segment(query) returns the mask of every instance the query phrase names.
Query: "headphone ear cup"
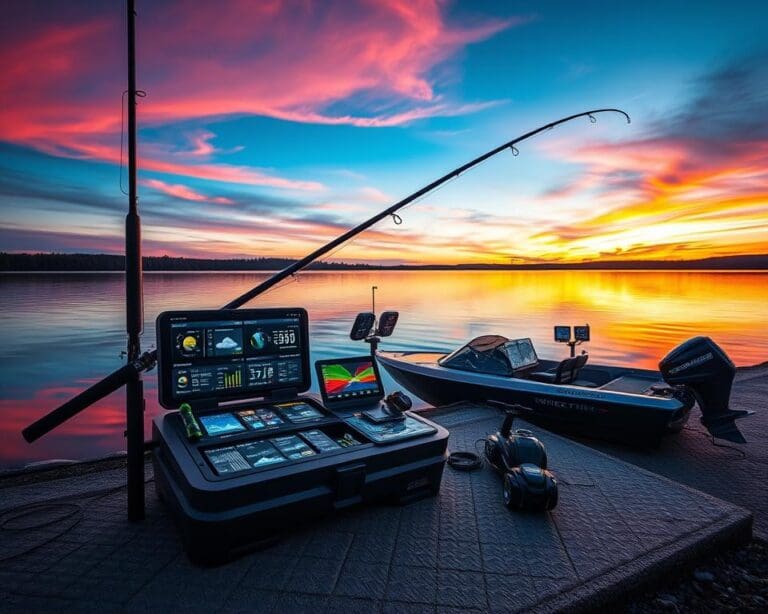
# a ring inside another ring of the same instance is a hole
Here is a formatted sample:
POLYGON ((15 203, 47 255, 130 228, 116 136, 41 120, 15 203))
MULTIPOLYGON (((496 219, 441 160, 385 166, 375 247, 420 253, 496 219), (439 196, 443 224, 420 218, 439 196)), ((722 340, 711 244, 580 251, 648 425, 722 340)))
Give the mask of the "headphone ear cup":
POLYGON ((519 481, 519 476, 514 472, 510 473, 505 473, 503 480, 503 498, 505 506, 510 509, 521 509, 523 506, 523 490, 520 486, 519 481))
POLYGON ((536 438, 528 434, 523 435, 516 432, 510 435, 508 442, 508 467, 515 467, 524 464, 533 464, 543 469, 547 469, 547 457, 545 449, 542 443, 536 438))
POLYGON ((401 413, 412 408, 412 399, 400 391, 396 391, 387 396, 384 401, 389 408, 401 413))
POLYGON ((557 483, 552 473, 547 470, 540 469, 532 465, 524 465, 519 467, 515 467, 504 475, 504 503, 510 509, 524 510, 538 512, 555 509, 558 501, 558 494, 557 483))

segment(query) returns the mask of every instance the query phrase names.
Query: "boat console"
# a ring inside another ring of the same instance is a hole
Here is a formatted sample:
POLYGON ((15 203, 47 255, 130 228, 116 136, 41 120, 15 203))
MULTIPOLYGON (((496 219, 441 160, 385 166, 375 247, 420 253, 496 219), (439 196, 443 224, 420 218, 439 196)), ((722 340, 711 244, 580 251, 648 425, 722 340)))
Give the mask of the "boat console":
POLYGON ((418 416, 407 412, 379 422, 368 419, 364 412, 378 408, 384 395, 377 369, 370 356, 320 362, 317 366, 323 402, 303 394, 310 386, 308 315, 302 308, 164 312, 157 320, 159 398, 163 408, 177 409, 153 420, 155 482, 159 497, 167 503, 181 531, 185 548, 193 561, 216 564, 248 550, 269 545, 280 532, 308 518, 357 504, 383 500, 403 503, 438 492, 445 463, 448 431, 418 416))

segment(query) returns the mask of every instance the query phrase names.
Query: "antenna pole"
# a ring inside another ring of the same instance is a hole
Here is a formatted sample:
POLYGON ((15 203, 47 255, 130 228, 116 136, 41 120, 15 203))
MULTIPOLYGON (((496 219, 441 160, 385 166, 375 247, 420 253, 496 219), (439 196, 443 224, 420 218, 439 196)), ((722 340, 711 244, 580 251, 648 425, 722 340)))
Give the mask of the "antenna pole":
MULTIPOLYGON (((135 30, 135 0, 127 0, 128 87, 128 151, 129 209, 125 221, 125 252, 127 363, 134 363, 141 354, 140 338, 143 330, 143 298, 141 242, 141 224, 138 212, 137 177, 136 67, 135 30)), ((145 513, 144 472, 144 405, 143 384, 141 372, 137 371, 128 378, 126 389, 127 486, 128 516, 130 521, 142 521, 145 513)))
POLYGON ((375 310, 375 293, 377 289, 377 286, 373 286, 371 287, 372 297, 372 311, 375 316, 376 311, 375 310))

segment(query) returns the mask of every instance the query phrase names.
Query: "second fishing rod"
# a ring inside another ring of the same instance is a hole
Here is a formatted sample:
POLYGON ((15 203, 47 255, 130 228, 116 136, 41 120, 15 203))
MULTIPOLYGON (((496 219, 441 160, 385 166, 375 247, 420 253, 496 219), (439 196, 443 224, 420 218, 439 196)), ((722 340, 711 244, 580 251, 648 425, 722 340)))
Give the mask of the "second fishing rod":
MULTIPOLYGON (((397 211, 435 190, 444 184, 498 154, 507 150, 517 153, 516 145, 536 135, 578 118, 587 117, 594 123, 599 113, 616 113, 621 115, 630 123, 630 116, 622 110, 613 108, 599 108, 567 116, 539 127, 502 144, 458 167, 342 234, 224 305, 221 309, 237 309, 281 282, 301 271, 317 260, 387 217, 395 215, 397 211)), ((22 433, 26 441, 33 442, 94 403, 120 388, 139 374, 153 368, 157 361, 157 350, 151 350, 144 353, 24 429, 22 433)))

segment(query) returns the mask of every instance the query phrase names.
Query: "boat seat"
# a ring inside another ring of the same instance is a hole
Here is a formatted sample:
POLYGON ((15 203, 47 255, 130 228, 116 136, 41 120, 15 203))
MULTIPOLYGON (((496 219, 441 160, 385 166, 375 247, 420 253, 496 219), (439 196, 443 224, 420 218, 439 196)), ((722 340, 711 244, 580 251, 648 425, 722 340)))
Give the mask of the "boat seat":
POLYGON ((588 359, 588 354, 581 355, 565 359, 556 368, 547 371, 530 373, 529 377, 534 380, 546 383, 559 384, 569 384, 575 382, 581 369, 586 363, 588 359))

